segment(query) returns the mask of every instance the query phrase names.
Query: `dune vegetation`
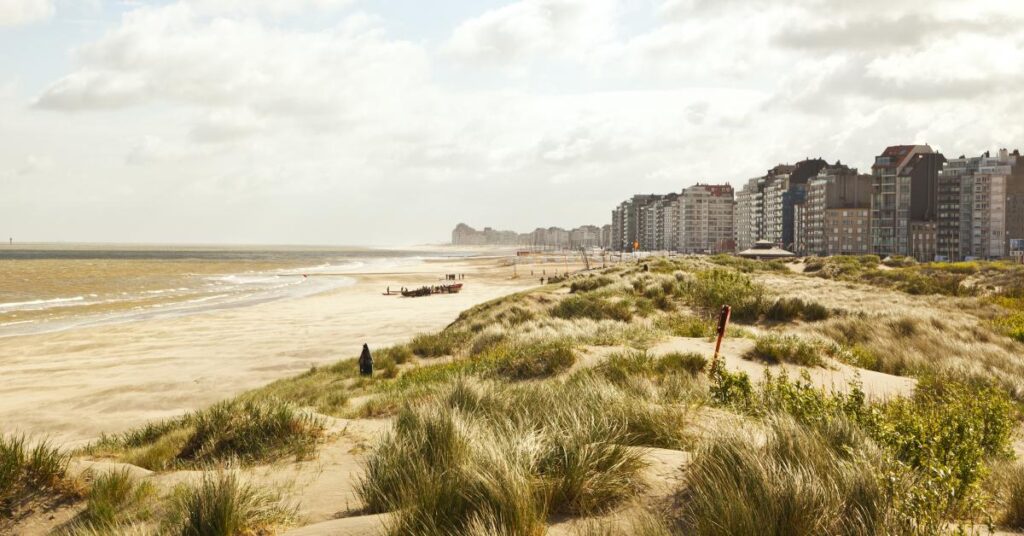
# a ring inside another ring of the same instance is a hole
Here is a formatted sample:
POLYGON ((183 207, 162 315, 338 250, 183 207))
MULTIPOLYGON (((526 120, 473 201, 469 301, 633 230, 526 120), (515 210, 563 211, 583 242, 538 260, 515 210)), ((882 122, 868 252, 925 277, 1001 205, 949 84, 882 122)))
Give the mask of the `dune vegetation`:
POLYGON ((337 511, 377 519, 387 534, 545 534, 554 526, 579 535, 788 534, 860 535, 972 533, 987 525, 1013 531, 1024 528, 1024 471, 1013 456, 1024 395, 1024 347, 1010 320, 1024 302, 1005 274, 1017 269, 993 262, 936 266, 867 257, 807 260, 803 274, 780 262, 767 263, 721 256, 706 258, 652 259, 579 275, 472 307, 439 332, 412 335, 407 343, 374 351, 377 371, 362 378, 353 358, 286 378, 201 411, 101 439, 71 454, 45 450, 53 460, 35 468, 23 439, 17 451, 0 442, 0 513, 13 520, 32 482, 46 481, 50 494, 78 502, 80 511, 62 530, 76 535, 144 529, 172 534, 252 534, 303 521, 300 512, 281 497, 245 480, 238 472, 311 459, 338 438, 328 431, 332 422, 382 422, 385 432, 360 450, 359 470, 352 474, 359 506, 338 504, 337 511), (950 300, 947 310, 860 311, 810 294, 790 295, 762 281, 810 283, 813 289, 856 291, 856 284, 872 285, 862 299, 921 300, 936 293, 950 300), (89 475, 73 486, 65 473, 70 457, 119 462, 158 472, 199 471, 204 476, 188 485, 158 488, 126 471, 89 475), (734 315, 721 358, 711 358, 717 312, 728 303, 734 315))

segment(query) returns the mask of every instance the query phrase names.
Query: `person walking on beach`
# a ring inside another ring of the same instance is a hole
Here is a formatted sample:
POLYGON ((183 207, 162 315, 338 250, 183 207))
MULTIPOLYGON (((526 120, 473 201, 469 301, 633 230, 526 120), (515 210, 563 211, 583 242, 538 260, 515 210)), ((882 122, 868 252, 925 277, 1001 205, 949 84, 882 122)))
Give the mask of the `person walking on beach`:
POLYGON ((372 376, 373 368, 373 362, 371 354, 367 344, 363 344, 361 355, 358 360, 360 374, 364 376, 372 376))

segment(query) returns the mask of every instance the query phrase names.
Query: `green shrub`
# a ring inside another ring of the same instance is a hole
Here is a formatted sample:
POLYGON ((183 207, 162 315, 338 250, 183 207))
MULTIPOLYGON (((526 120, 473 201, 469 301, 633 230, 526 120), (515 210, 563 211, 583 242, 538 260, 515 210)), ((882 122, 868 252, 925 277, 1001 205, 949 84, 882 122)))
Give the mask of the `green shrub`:
POLYGON ((612 284, 616 281, 610 277, 602 276, 591 276, 573 281, 570 287, 570 292, 573 293, 593 291, 612 284))
POLYGON ((798 319, 804 307, 804 302, 798 298, 780 298, 771 304, 765 311, 765 318, 772 321, 781 322, 787 322, 798 319))
POLYGON ((808 341, 792 335, 780 335, 772 333, 757 338, 753 349, 744 356, 750 359, 756 359, 774 363, 782 362, 811 367, 824 366, 825 362, 822 356, 824 349, 820 343, 808 341))
POLYGON ((993 299, 994 303, 1006 309, 1008 313, 996 318, 993 322, 996 330, 1011 338, 1020 342, 1024 342, 1024 299, 1002 296, 993 299))
POLYGON ((446 329, 434 334, 417 334, 408 345, 410 349, 415 355, 426 358, 452 355, 458 351, 469 338, 469 334, 460 330, 450 329, 446 329))
POLYGON ((762 286, 753 282, 749 277, 735 271, 720 269, 698 271, 693 279, 686 282, 684 292, 694 306, 701 308, 709 315, 716 315, 723 305, 730 305, 732 309, 732 318, 737 321, 757 321, 764 307, 764 290, 762 286))
POLYGON ((571 344, 564 339, 556 339, 525 343, 520 342, 500 344, 486 351, 480 358, 489 367, 492 374, 511 380, 524 380, 551 376, 569 369, 577 360, 571 344))
POLYGON ((753 400, 753 386, 748 375, 742 372, 733 373, 727 370, 723 360, 719 359, 711 364, 711 375, 710 399, 716 405, 741 409, 749 408, 753 400))
POLYGON ((323 434, 324 424, 321 420, 299 411, 287 404, 272 402, 257 403, 251 402, 239 403, 230 401, 217 404, 192 416, 189 423, 194 431, 177 456, 179 460, 195 463, 206 463, 236 458, 249 463, 271 460, 290 455, 301 458, 309 455, 323 434))
POLYGON ((965 385, 948 378, 925 378, 920 381, 912 399, 894 399, 878 407, 873 419, 867 421, 867 428, 872 437, 899 461, 927 476, 931 481, 931 487, 949 491, 944 497, 949 503, 940 510, 953 512, 976 509, 980 482, 986 474, 989 459, 1009 456, 1009 445, 1015 424, 1015 411, 1007 394, 994 387, 965 385))
POLYGON ((399 370, 397 365, 394 360, 389 357, 381 357, 376 360, 375 368, 376 368, 378 377, 386 379, 392 379, 398 376, 399 370))
POLYGON ((390 359, 394 364, 403 364, 411 360, 414 355, 409 346, 405 345, 396 345, 377 351, 374 356, 375 360, 380 359, 386 360, 390 359))
POLYGON ((508 326, 516 326, 532 320, 536 318, 534 312, 518 305, 514 305, 498 313, 495 317, 496 321, 508 326))
POLYGON ((830 314, 829 310, 820 304, 815 302, 807 302, 799 298, 780 298, 774 302, 765 310, 765 319, 778 322, 788 322, 800 318, 809 321, 817 321, 827 319, 830 314))
POLYGON ((656 370, 663 374, 676 371, 683 371, 694 376, 701 372, 707 366, 708 360, 703 356, 694 352, 680 353, 682 352, 671 352, 660 357, 656 365, 656 370))
POLYGON ((631 320, 632 314, 628 303, 622 300, 614 301, 591 294, 570 295, 557 304, 551 311, 552 316, 565 319, 588 318, 595 320, 613 320, 625 322, 631 320))
POLYGON ((197 485, 179 488, 176 492, 167 525, 170 533, 182 536, 226 536, 244 534, 269 534, 275 528, 288 524, 295 517, 294 509, 283 506, 278 496, 249 484, 240 482, 233 473, 205 474, 197 485))
POLYGON ((724 254, 717 254, 707 258, 707 260, 714 264, 731 268, 747 273, 761 271, 784 272, 790 272, 782 261, 766 261, 742 258, 734 255, 724 254))
POLYGON ((913 266, 917 264, 917 262, 913 257, 899 256, 888 256, 880 262, 886 266, 896 268, 913 266))
POLYGON ((815 302, 805 302, 804 307, 801 314, 804 320, 812 322, 826 320, 831 316, 831 311, 827 308, 819 303, 815 302))
POLYGON ((679 337, 702 338, 712 336, 714 329, 710 322, 695 315, 681 314, 669 314, 656 318, 654 324, 656 328, 663 330, 674 336, 679 337))

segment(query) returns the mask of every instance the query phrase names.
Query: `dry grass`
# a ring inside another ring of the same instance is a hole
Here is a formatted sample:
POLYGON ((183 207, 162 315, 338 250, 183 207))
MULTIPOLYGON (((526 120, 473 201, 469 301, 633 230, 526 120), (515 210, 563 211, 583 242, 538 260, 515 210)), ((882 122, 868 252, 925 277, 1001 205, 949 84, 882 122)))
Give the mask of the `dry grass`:
POLYGON ((78 482, 67 475, 67 468, 70 457, 67 453, 53 446, 47 441, 32 442, 24 436, 12 436, 0 435, 0 531, 4 528, 6 521, 16 518, 35 501, 50 503, 77 498, 80 494, 80 486, 78 482))
POLYGON ((296 518, 294 508, 285 506, 277 495, 253 485, 240 481, 234 473, 215 472, 204 475, 198 484, 178 488, 164 529, 169 534, 184 536, 212 536, 274 533, 275 529, 290 523, 296 518))
POLYGON ((154 424, 116 436, 107 436, 84 450, 92 455, 113 457, 152 470, 162 470, 236 461, 245 464, 261 463, 288 457, 305 458, 314 451, 325 431, 322 420, 301 411, 286 403, 270 399, 266 401, 227 401, 177 419, 154 424))
POLYGON ((998 382, 1016 398, 1024 400, 1024 348, 1021 344, 1001 336, 982 323, 951 315, 948 319, 907 316, 897 317, 885 315, 853 315, 827 321, 819 326, 819 332, 847 348, 846 359, 855 366, 901 376, 918 376, 934 374, 950 374, 966 378, 989 378, 998 382))
POLYGON ((642 487, 639 473, 643 466, 639 452, 625 446, 646 442, 654 436, 677 432, 666 430, 651 435, 649 427, 668 424, 631 407, 611 386, 598 387, 592 380, 574 383, 481 388, 463 380, 454 382, 429 401, 420 401, 414 409, 408 406, 399 413, 393 430, 366 461, 366 475, 360 483, 360 494, 372 511, 396 511, 396 520, 389 530, 393 534, 462 534, 484 529, 494 534, 544 534, 548 515, 558 513, 585 515, 605 511, 635 493, 642 487))

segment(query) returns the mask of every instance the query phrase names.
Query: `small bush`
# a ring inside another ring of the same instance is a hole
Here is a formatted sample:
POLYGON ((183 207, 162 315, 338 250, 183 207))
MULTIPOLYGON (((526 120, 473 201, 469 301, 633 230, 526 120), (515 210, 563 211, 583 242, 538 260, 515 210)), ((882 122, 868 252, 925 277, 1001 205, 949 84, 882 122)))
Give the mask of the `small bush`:
POLYGON ((294 509, 283 506, 277 496, 249 484, 241 483, 235 475, 230 473, 206 474, 197 485, 177 489, 168 523, 171 533, 183 536, 224 536, 240 534, 260 534, 271 533, 275 528, 288 524, 294 517, 294 509))
POLYGON ((710 315, 716 315, 723 305, 730 305, 732 309, 732 318, 737 321, 757 321, 764 307, 764 290, 762 286, 753 282, 749 277, 735 271, 720 269, 697 272, 694 278, 685 283, 685 293, 693 305, 702 309, 710 315))
POLYGON ((1015 424, 1015 411, 1009 398, 1002 390, 987 386, 970 386, 948 378, 929 377, 921 380, 912 399, 894 399, 878 407, 878 413, 866 423, 870 435, 897 459, 913 469, 925 472, 931 488, 946 490, 948 494, 943 497, 946 502, 940 509, 946 513, 976 509, 980 482, 986 476, 988 460, 1008 457, 1010 440, 1015 424))
POLYGON ((670 314, 656 318, 654 323, 656 328, 661 329, 676 337, 702 338, 712 336, 714 329, 710 322, 700 317, 686 314, 670 314))
POLYGON ((788 322, 800 318, 809 321, 817 321, 827 319, 830 314, 829 310, 820 304, 815 302, 807 302, 799 298, 780 298, 765 310, 765 319, 778 322, 788 322))
POLYGON ((797 298, 792 299, 788 298, 780 298, 773 303, 766 309, 765 314, 766 319, 778 322, 787 322, 797 319, 800 315, 804 307, 804 303, 801 299, 797 298))
POLYGON ((588 318, 595 320, 612 320, 625 322, 631 320, 632 316, 629 305, 624 301, 613 301, 591 294, 570 295, 557 304, 551 311, 552 316, 565 319, 588 318))
POLYGON ((772 261, 765 261, 752 259, 748 259, 728 254, 718 254, 707 258, 711 263, 723 266, 733 268, 741 272, 748 272, 746 273, 761 271, 784 272, 789 272, 784 263, 776 260, 772 261))
POLYGON ((675 371, 683 371, 694 376, 700 373, 706 367, 708 360, 703 356, 694 352, 683 353, 677 352, 671 352, 660 357, 656 365, 656 370, 663 374, 675 371))
POLYGON ((570 287, 570 293, 588 292, 596 290, 612 284, 616 281, 610 277, 602 276, 590 276, 585 278, 573 281, 570 287))
POLYGON ((300 457, 309 455, 323 433, 324 425, 322 421, 301 412, 286 404, 272 402, 260 403, 247 402, 241 404, 229 401, 215 405, 204 411, 194 414, 189 423, 195 430, 176 457, 180 460, 196 463, 205 463, 233 459, 251 463, 271 460, 289 455, 300 457))
POLYGON ((426 358, 453 355, 462 345, 468 341, 469 336, 466 332, 450 329, 446 329, 438 333, 432 334, 417 334, 408 345, 411 350, 415 355, 426 358))
POLYGON ((378 377, 386 379, 392 379, 398 376, 399 370, 395 361, 389 357, 377 358, 376 368, 378 377))
POLYGON ((749 359, 757 359, 773 363, 778 363, 782 362, 811 367, 824 366, 825 362, 822 357, 824 349, 821 344, 808 341, 792 335, 786 335, 768 334, 757 338, 754 348, 745 356, 749 359))
POLYGON ((819 303, 815 302, 806 302, 802 311, 802 317, 807 321, 812 322, 826 320, 831 316, 831 311, 827 308, 819 303))
POLYGON ((403 364, 411 360, 414 355, 409 346, 405 345, 396 345, 378 351, 374 357, 376 359, 389 359, 396 364, 403 364))
POLYGON ((918 263, 914 258, 903 256, 889 256, 882 260, 881 263, 888 267, 897 268, 914 266, 918 263))
POLYGON ((749 376, 742 372, 734 373, 726 370, 724 361, 720 359, 711 364, 711 380, 710 397, 712 402, 716 405, 741 409, 750 407, 752 403, 754 390, 749 376))
POLYGON ((563 339, 528 343, 510 343, 497 345, 486 352, 480 357, 483 362, 488 362, 492 374, 511 380, 524 380, 551 376, 569 369, 577 360, 571 344, 563 339))

